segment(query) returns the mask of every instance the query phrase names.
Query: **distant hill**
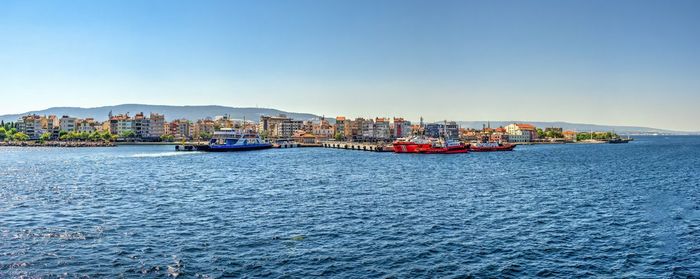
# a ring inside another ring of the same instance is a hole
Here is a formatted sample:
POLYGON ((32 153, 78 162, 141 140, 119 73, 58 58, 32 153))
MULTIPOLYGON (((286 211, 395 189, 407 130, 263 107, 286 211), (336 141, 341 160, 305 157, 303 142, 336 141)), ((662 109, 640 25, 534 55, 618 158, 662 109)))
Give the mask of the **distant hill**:
POLYGON ((209 105, 203 106, 177 106, 155 105, 133 104, 121 104, 123 105, 107 106, 91 108, 67 107, 55 107, 43 110, 36 111, 32 111, 20 114, 0 115, 0 120, 6 121, 15 121, 22 116, 27 114, 50 115, 67 115, 82 118, 93 118, 99 121, 107 120, 110 111, 115 114, 129 113, 132 117, 135 113, 142 112, 147 115, 152 112, 164 114, 167 121, 183 118, 191 120, 196 120, 228 114, 232 119, 245 119, 254 121, 258 121, 261 115, 268 115, 275 116, 280 114, 284 114, 291 118, 303 120, 310 120, 320 118, 316 115, 307 113, 301 113, 287 112, 275 109, 265 108, 241 108, 209 105))
MULTIPOLYGON (((490 121, 490 126, 494 128, 514 123, 525 123, 532 124, 538 128, 557 127, 563 128, 565 130, 571 130, 580 132, 593 131, 613 131, 619 134, 641 135, 646 134, 666 134, 670 135, 691 134, 700 134, 697 132, 686 132, 661 129, 645 127, 625 126, 604 125, 561 122, 547 122, 525 121, 490 121)), ((468 128, 481 129, 483 125, 489 123, 486 121, 458 121, 458 123, 463 128, 468 128)))

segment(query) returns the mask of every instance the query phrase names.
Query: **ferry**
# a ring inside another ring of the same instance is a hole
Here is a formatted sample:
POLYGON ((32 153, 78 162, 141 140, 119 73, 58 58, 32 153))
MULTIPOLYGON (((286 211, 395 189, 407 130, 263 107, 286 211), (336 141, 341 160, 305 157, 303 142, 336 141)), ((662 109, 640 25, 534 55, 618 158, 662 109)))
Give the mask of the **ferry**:
POLYGON ((480 143, 476 143, 469 145, 469 150, 473 152, 481 152, 502 151, 511 151, 517 146, 514 144, 504 144, 496 142, 484 142, 480 143))
POLYGON ((239 132, 229 128, 223 128, 219 131, 216 131, 208 144, 189 146, 184 147, 185 150, 190 150, 214 152, 224 152, 243 151, 258 150, 272 148, 272 144, 261 139, 258 135, 253 133, 239 132))

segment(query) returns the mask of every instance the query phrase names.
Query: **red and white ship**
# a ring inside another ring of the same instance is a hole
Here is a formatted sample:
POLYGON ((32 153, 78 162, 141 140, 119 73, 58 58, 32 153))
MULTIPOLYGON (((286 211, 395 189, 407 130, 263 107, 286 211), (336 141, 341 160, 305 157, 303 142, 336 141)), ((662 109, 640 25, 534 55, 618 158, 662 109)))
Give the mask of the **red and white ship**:
POLYGON ((467 153, 469 150, 468 146, 467 146, 462 143, 458 141, 448 140, 443 140, 441 139, 433 144, 430 148, 422 149, 418 149, 419 153, 428 154, 450 154, 467 153))
POLYGON ((419 137, 415 136, 417 137, 403 138, 397 139, 393 144, 393 149, 395 153, 420 153, 419 150, 423 149, 427 149, 432 147, 433 143, 430 139, 423 137, 419 137))
POLYGON ((465 153, 469 151, 468 147, 457 141, 443 140, 429 139, 422 137, 414 137, 407 139, 400 139, 394 142, 393 145, 394 152, 399 153, 411 153, 434 154, 448 154, 465 153))

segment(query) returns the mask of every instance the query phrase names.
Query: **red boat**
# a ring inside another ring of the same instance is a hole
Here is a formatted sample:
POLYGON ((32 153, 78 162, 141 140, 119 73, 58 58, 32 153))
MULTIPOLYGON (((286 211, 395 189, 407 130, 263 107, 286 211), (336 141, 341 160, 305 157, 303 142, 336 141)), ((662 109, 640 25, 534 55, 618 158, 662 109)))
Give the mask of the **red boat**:
POLYGON ((465 153, 469 151, 468 147, 461 143, 454 141, 449 141, 429 139, 422 137, 414 137, 407 139, 400 139, 394 142, 393 145, 394 152, 399 153, 410 153, 433 154, 448 154, 465 153))
POLYGON ((414 137, 412 138, 404 139, 400 139, 396 140, 393 144, 393 149, 395 153, 421 153, 417 150, 432 148, 432 143, 429 139, 418 137, 414 137))
POLYGON ((466 146, 460 143, 459 145, 455 145, 444 147, 432 147, 425 149, 418 149, 419 153, 428 154, 451 154, 466 153, 470 150, 466 146))
POLYGON ((469 150, 473 152, 482 152, 503 151, 512 151, 515 147, 517 145, 511 144, 504 144, 496 143, 490 142, 492 143, 480 143, 474 144, 469 146, 469 150))

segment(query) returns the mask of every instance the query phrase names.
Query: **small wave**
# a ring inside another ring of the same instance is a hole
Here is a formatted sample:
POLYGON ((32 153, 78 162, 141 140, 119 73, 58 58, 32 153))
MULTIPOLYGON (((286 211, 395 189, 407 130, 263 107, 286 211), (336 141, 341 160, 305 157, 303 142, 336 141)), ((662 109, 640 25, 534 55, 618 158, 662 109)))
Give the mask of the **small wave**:
POLYGON ((160 157, 167 157, 184 155, 188 154, 192 154, 201 153, 199 152, 182 152, 172 151, 170 152, 149 153, 139 153, 128 156, 128 157, 133 158, 141 158, 160 157))

